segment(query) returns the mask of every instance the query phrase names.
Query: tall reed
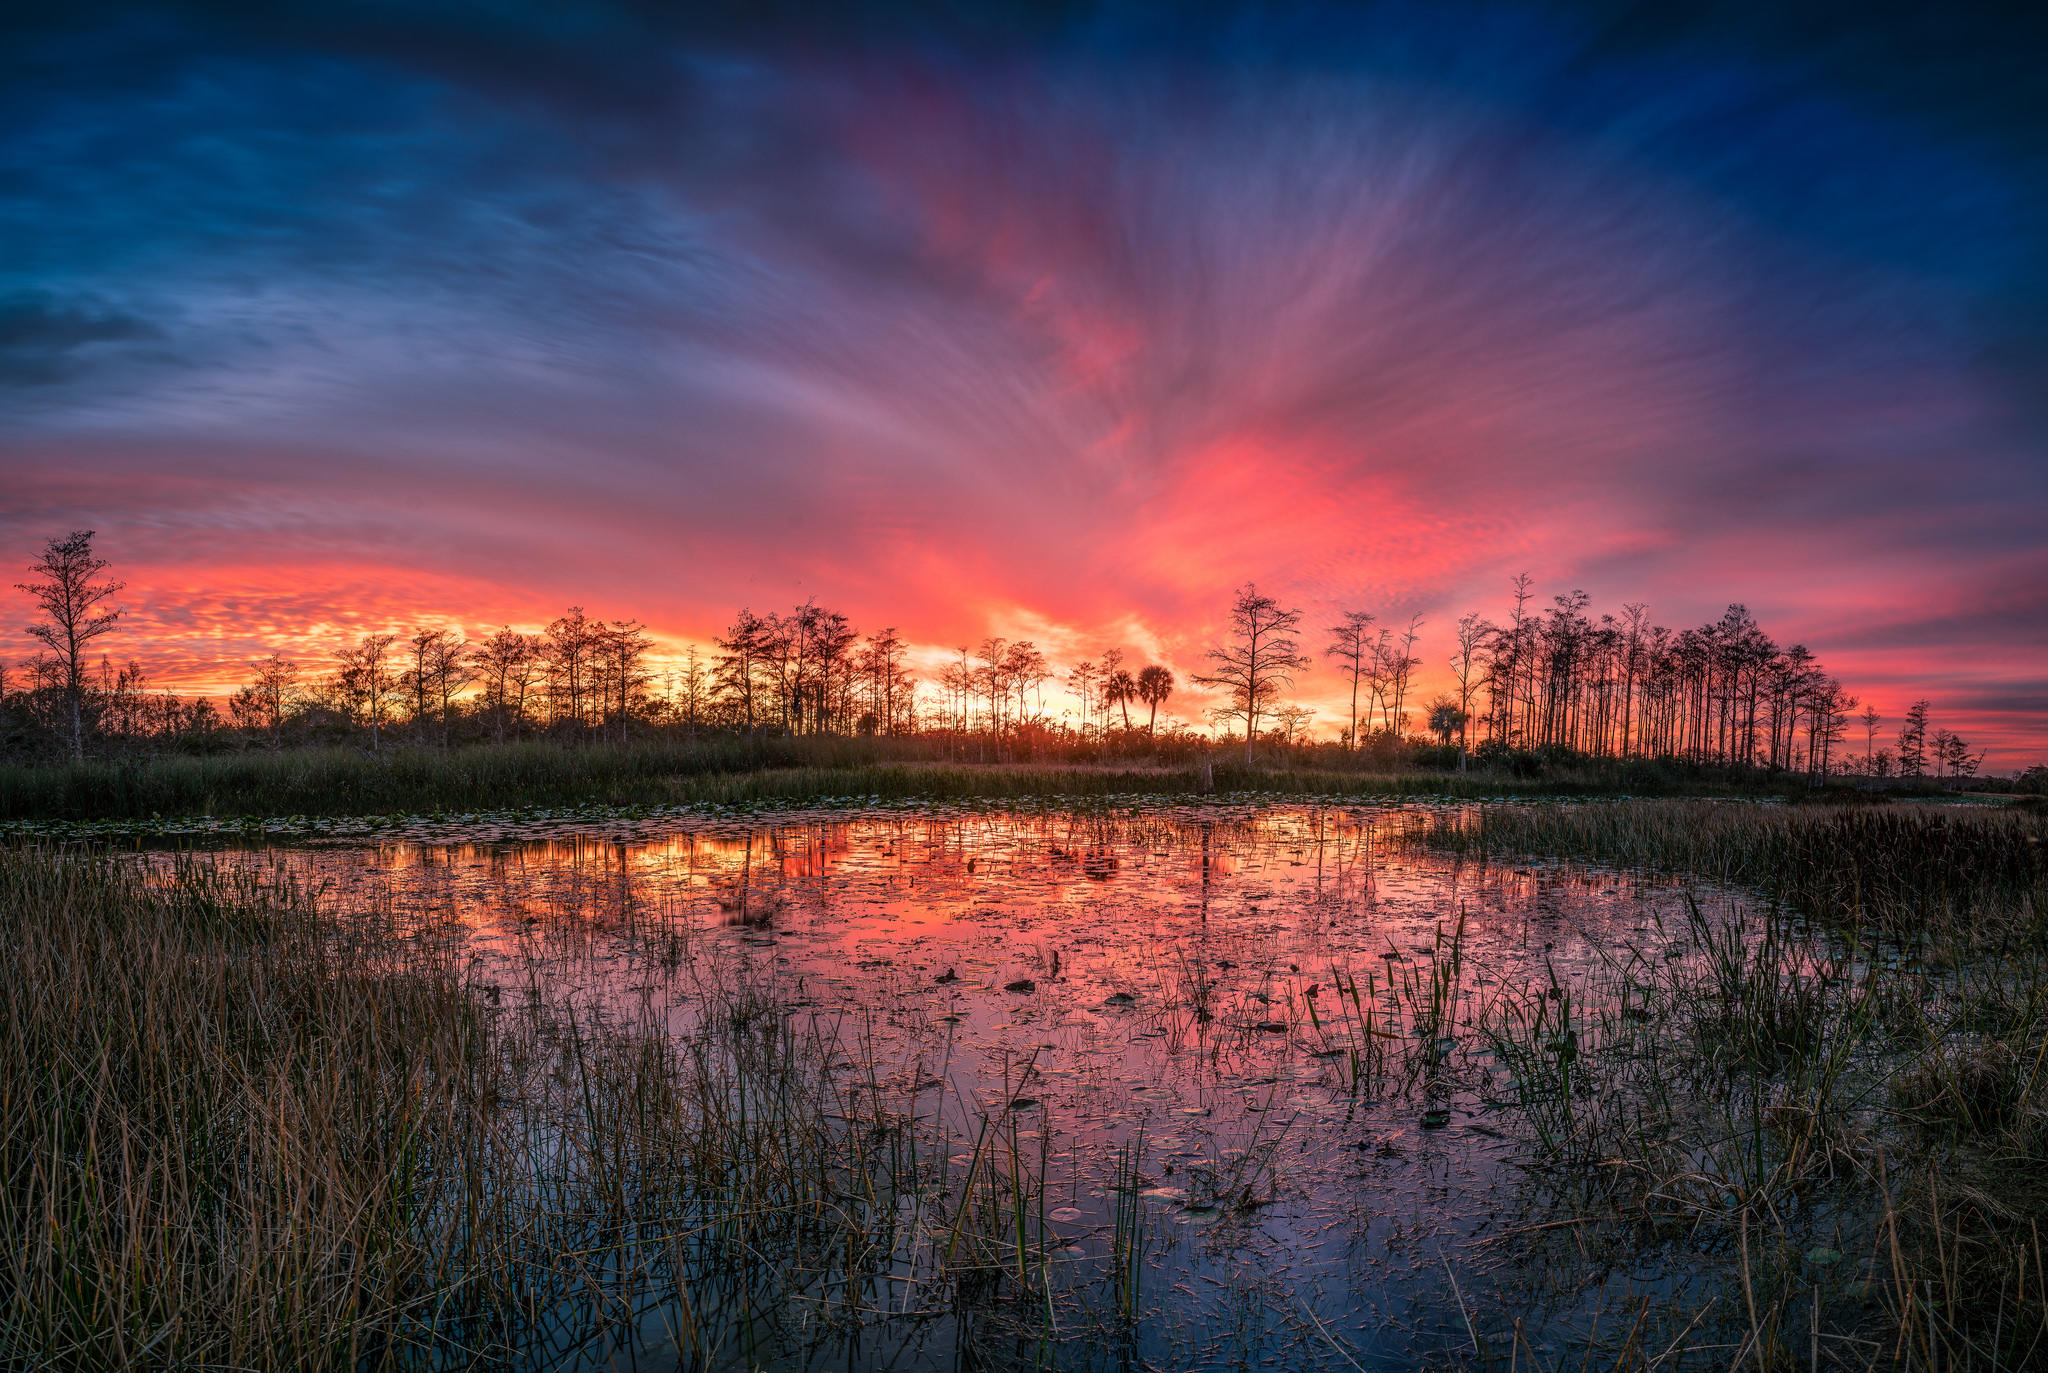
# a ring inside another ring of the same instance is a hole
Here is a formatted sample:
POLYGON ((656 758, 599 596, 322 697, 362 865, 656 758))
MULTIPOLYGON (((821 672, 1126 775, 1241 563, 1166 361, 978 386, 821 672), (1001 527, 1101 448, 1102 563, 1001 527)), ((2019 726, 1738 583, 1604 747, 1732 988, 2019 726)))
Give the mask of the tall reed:
POLYGON ((956 1300, 1028 1297, 1050 1312, 1043 1171, 1011 1119, 992 1123, 980 1178, 948 1179, 946 1130, 911 1097, 890 1100, 842 1074, 848 1047, 744 986, 707 1000, 694 1026, 609 1018, 577 1003, 495 997, 467 982, 456 944, 377 909, 322 911, 304 894, 186 860, 156 874, 103 856, 0 848, 0 1218, 0 1365, 32 1367, 345 1369, 547 1365, 580 1348, 658 1338, 692 1368, 765 1361, 846 1339, 873 1322, 947 1312, 956 1300))
POLYGON ((1579 858, 1763 889, 1817 919, 1907 929, 1955 921, 2033 924, 2048 907, 2048 815, 2004 807, 1950 807, 1919 804, 1789 807, 1740 802, 1638 800, 1565 804, 1482 806, 1467 814, 1434 816, 1411 836, 1433 847, 1458 852, 1579 858))

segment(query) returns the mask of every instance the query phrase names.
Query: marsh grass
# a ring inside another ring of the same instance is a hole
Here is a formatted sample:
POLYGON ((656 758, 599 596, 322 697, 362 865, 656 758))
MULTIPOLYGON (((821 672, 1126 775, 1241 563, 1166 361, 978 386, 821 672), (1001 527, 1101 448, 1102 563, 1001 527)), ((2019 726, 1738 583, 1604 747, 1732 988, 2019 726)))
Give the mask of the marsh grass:
MULTIPOLYGON (((1151 1222, 1143 1135, 1104 1150, 1101 1234, 1056 1218, 1062 1187, 1034 1059, 1021 1059, 976 1102, 953 1083, 950 1061, 889 1061, 862 1016, 798 1014, 771 974, 699 955, 663 912, 624 911, 601 931, 565 907, 518 936, 532 970, 625 939, 640 969, 667 969, 662 996, 610 1004, 476 982, 457 929, 368 900, 345 908, 283 881, 170 855, 142 863, 30 848, 0 850, 0 910, 11 956, 0 968, 1 1364, 42 1367, 552 1367, 661 1341, 690 1369, 847 1360, 881 1331, 971 1332, 978 1366, 1045 1365, 1083 1348, 1135 1353, 1137 1327, 1171 1344, 1172 1280, 1149 1266, 1174 1232, 1151 1222)), ((1827 881, 1757 885, 1784 894, 1853 891, 1855 900, 1756 906, 1703 887, 1645 907, 1641 937, 1608 941, 1594 971, 1499 979, 1469 947, 1462 907, 1447 910, 1431 944, 1351 967, 1257 969, 1176 945, 1115 1005, 1218 1061, 1310 1052, 1337 1092, 1422 1107, 1422 1128, 1447 1131, 1462 1099, 1508 1130, 1527 1183, 1519 1222, 1500 1233, 1558 1284, 1659 1253, 1723 1285, 1706 1303, 1656 1302, 1598 1314, 1580 1350, 1535 1350, 1497 1295, 1444 1270, 1470 1343, 1451 1365, 1521 1368, 2028 1368, 2048 1358, 2048 957, 2030 824, 2013 816, 1906 811, 1898 824, 1841 827, 1825 809, 1614 804, 1528 820, 1517 806, 1415 821, 1402 838, 1497 852, 1533 835, 1539 854, 1604 843, 1660 870, 1744 882, 1745 847, 1798 856, 1827 881), (1939 870, 1938 855, 1990 854, 1976 878, 1939 870)), ((1243 1145, 1185 1165, 1155 1209, 1201 1214, 1227 1239, 1284 1191, 1291 1127, 1263 1111, 1243 1145)), ((1220 821, 1076 814, 1048 842, 1084 876, 1091 854, 1174 844, 1205 855, 1253 834, 1220 821)), ((1246 1290, 1242 1328, 1225 1332, 1248 1364, 1273 1353, 1295 1295, 1246 1290)), ((727 918, 781 909, 766 887, 721 910, 727 918)), ((1347 1349, 1312 1313, 1292 1338, 1347 1349)))
POLYGON ((1432 817, 1412 837, 1442 851, 1585 859, 1624 868, 1681 874, 1698 880, 1758 888, 1820 922, 1897 932, 1982 926, 1990 919, 2003 929, 2030 929, 2048 900, 2048 818, 2038 812, 1999 806, 1932 806, 1915 803, 1781 807, 1738 802, 1635 800, 1578 804, 1500 805, 1432 817))
POLYGON ((521 806, 634 806, 686 803, 739 804, 844 797, 1078 797, 1124 793, 1187 795, 1238 791, 1375 796, 1426 795, 1471 797, 1635 790, 1719 792, 1734 783, 1710 776, 1568 772, 1540 779, 1387 768, 1331 751, 1283 755, 1248 766, 1234 754, 1107 755, 1096 761, 982 761, 982 746, 925 739, 719 735, 693 740, 660 736, 620 743, 528 741, 443 748, 391 745, 379 753, 348 747, 302 747, 197 756, 170 755, 72 764, 0 764, 0 820, 79 820, 209 816, 331 816, 490 810, 521 806))
MULTIPOLYGON (((1576 1255, 1716 1254, 1729 1284, 1714 1300, 1737 1366, 2027 1369, 2048 1361, 2048 1296, 2041 1231, 2048 1222, 2048 958, 2036 820, 2010 813, 1803 810, 1643 803, 1539 810, 1508 807, 1426 826, 1417 837, 1456 850, 1598 858, 1760 887, 1781 899, 1757 911, 1707 909, 1687 890, 1684 920, 1610 949, 1593 975, 1501 990, 1479 1006, 1472 1022, 1498 1065, 1498 1089, 1527 1134, 1533 1193, 1565 1213, 1576 1255)), ((1642 1342, 1615 1366, 1653 1367, 1642 1342)), ((1654 1310, 1652 1325, 1684 1314, 1654 1310)))
MULTIPOLYGON (((466 980, 458 939, 375 908, 325 912, 304 892, 182 860, 151 872, 95 855, 0 849, 0 914, 10 955, 0 966, 1 1363, 11 1367, 328 1369, 556 1366, 589 1349, 664 1341, 691 1367, 749 1366, 795 1350, 838 1347, 866 1327, 979 1313, 986 1326, 1029 1345, 1048 1325, 1053 1285, 1111 1276, 1075 1261, 1045 1216, 1045 1160, 1007 1104, 983 1115, 967 1169, 947 1165, 958 1138, 940 1122, 935 1082, 920 1074, 895 1092, 859 1037, 801 1027, 787 1009, 741 984, 710 998, 691 1029, 529 995, 503 998, 466 980)), ((1139 1227, 1120 1222, 1115 1283, 1132 1292, 1139 1227)))

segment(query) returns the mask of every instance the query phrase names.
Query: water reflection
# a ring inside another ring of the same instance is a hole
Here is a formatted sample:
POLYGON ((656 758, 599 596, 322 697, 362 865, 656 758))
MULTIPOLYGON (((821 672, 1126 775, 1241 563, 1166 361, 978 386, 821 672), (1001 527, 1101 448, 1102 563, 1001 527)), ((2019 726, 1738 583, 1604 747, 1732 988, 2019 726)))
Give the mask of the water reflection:
MULTIPOLYGON (((1478 1026, 1497 1002, 1656 951, 1678 894, 1627 877, 1568 866, 1474 866, 1403 842, 1424 808, 1212 807, 1119 811, 886 811, 722 821, 680 819, 523 836, 514 830, 242 854, 227 861, 277 865, 347 909, 378 912, 457 951, 489 994, 559 998, 584 1018, 662 1022, 679 1034, 743 997, 833 1041, 845 1092, 928 1121, 950 1142, 941 1167, 968 1168, 993 1120, 1036 1158, 1078 1271, 1108 1252, 1118 1151, 1134 1149, 1150 1214, 1145 1310, 1123 1354, 1167 1367, 1209 1362, 1343 1367, 1448 1358, 1466 1336, 1464 1301, 1526 1309, 1531 1332, 1565 1332, 1618 1282, 1668 1297, 1683 1278, 1658 1273, 1570 1279, 1518 1267, 1512 1235, 1528 1218, 1528 1186, 1501 1114, 1513 1090, 1478 1026)), ((855 1366, 951 1364, 964 1328, 945 1322, 834 1356, 855 1366)), ((604 1360, 662 1367, 661 1324, 650 1323, 645 1347, 611 1352, 604 1360)), ((1072 1333, 1061 1361, 1086 1361, 1090 1337, 1072 1333)))

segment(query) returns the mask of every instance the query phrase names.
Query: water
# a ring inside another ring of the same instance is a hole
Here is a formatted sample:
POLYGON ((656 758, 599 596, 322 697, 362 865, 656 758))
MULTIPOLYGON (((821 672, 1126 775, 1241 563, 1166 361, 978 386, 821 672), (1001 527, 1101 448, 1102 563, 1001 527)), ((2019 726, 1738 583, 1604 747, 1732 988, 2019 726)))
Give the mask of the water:
MULTIPOLYGON (((1029 1301, 926 1308, 915 1252, 881 1283, 856 1335, 796 1311, 744 1364, 907 1368, 1004 1365, 1371 1368, 1458 1364, 1520 1320, 1528 1349, 1549 1359, 1629 1317, 1645 1296, 1675 1310, 1691 1296, 1685 1256, 1642 1250, 1621 1264, 1576 1254, 1573 1215, 1545 1190, 1508 1068, 1482 1027, 1562 986, 1612 984, 1625 961, 1681 956, 1679 891, 1622 874, 1564 865, 1484 865, 1437 855, 1401 839, 1429 807, 1210 804, 1084 809, 917 808, 422 825, 377 837, 231 852, 222 861, 280 867, 342 909, 383 910, 450 949, 499 1005, 538 997, 591 1021, 657 1024, 685 1037, 741 999, 828 1043, 852 1120, 894 1115, 933 1140, 932 1192, 957 1191, 996 1149, 1035 1180, 1029 1301), (1112 1300, 1120 1158, 1134 1158, 1142 1272, 1128 1312, 1112 1300)), ((674 1367, 673 1314, 657 1302, 611 1343, 537 1352, 536 1362, 575 1367, 674 1367)))

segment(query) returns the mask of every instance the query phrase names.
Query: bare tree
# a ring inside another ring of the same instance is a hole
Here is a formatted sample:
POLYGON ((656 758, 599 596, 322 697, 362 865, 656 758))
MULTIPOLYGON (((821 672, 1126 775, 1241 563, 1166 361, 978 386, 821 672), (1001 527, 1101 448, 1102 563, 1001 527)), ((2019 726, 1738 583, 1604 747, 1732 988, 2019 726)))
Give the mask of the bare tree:
POLYGON ((1353 610, 1344 613, 1338 624, 1329 628, 1330 639, 1324 654, 1343 667, 1350 677, 1350 722, 1347 737, 1348 746, 1355 751, 1358 746, 1358 693, 1360 684, 1372 667, 1373 651, 1367 635, 1376 618, 1368 612, 1353 610))
POLYGON ((592 694, 596 673, 592 662, 605 628, 601 621, 591 621, 581 606, 572 606, 566 613, 549 624, 543 638, 545 681, 552 703, 552 715, 557 722, 566 719, 580 729, 587 721, 585 698, 592 694))
POLYGON ((635 705, 640 703, 652 678, 644 663, 654 644, 637 621, 630 621, 596 622, 591 641, 590 674, 600 728, 608 721, 616 720, 619 742, 625 742, 629 720, 635 705))
POLYGON ((441 647, 449 637, 446 629, 421 629, 407 637, 406 667, 398 675, 398 688, 410 702, 414 742, 420 742, 432 706, 438 697, 434 666, 439 659, 441 647))
POLYGON ((1421 660, 1413 657, 1413 648, 1418 639, 1423 619, 1416 613, 1403 632, 1400 649, 1389 659, 1388 674, 1392 687, 1392 699, 1389 726, 1398 732, 1404 719, 1403 704, 1412 670, 1421 664, 1421 660))
POLYGON ((724 637, 713 640, 721 652, 714 665, 714 681, 743 727, 751 731, 759 723, 756 704, 759 678, 773 633, 770 621, 743 607, 724 637))
POLYGON ((485 639, 475 655, 475 663, 482 676, 485 703, 492 713, 494 735, 498 742, 504 742, 508 720, 516 731, 523 725, 527 695, 541 658, 541 647, 534 637, 504 627, 485 639))
POLYGON ((1457 711, 1460 752, 1459 767, 1461 772, 1467 770, 1469 755, 1469 727, 1472 699, 1478 688, 1481 657, 1495 632, 1495 628, 1475 611, 1461 617, 1456 624, 1456 651, 1450 663, 1458 685, 1457 711))
POLYGON ((119 581, 95 581, 111 564, 95 556, 92 546, 95 530, 81 530, 51 541, 28 569, 37 579, 16 586, 33 597, 46 619, 26 627, 27 634, 48 647, 58 660, 62 674, 60 683, 68 710, 73 761, 82 761, 86 683, 84 652, 89 643, 114 630, 122 610, 100 606, 124 587, 119 581))
POLYGON ((299 666, 273 652, 269 657, 252 660, 255 677, 236 692, 230 701, 231 718, 242 727, 269 732, 274 747, 280 741, 283 724, 292 707, 300 671, 299 666))
POLYGON ((1283 746, 1292 746, 1296 740, 1297 734, 1305 734, 1307 723, 1315 713, 1314 709, 1291 704, 1277 706, 1272 714, 1276 722, 1275 729, 1283 746))
POLYGON ((441 740, 444 749, 450 743, 450 723, 454 699, 462 690, 477 679, 473 664, 474 650, 458 634, 450 633, 437 643, 432 668, 437 695, 441 740))
POLYGON ((681 679, 680 696, 686 725, 693 741, 702 715, 707 691, 707 675, 699 657, 696 645, 692 644, 686 648, 686 657, 681 679))
POLYGON ((1115 679, 1123 670, 1122 665, 1124 654, 1122 648, 1111 648, 1102 653, 1098 666, 1099 675, 1097 693, 1093 704, 1100 719, 1101 734, 1106 738, 1109 732, 1109 715, 1119 702, 1114 692, 1115 679))
POLYGON ((870 635, 855 657, 855 666, 865 683, 871 713, 879 730, 887 735, 896 733, 902 720, 904 702, 914 689, 914 683, 903 662, 908 646, 893 626, 870 635))
POLYGON ((1260 594, 1250 581, 1238 590, 1229 612, 1226 642, 1206 652, 1214 671, 1194 678, 1197 683, 1227 691, 1229 704, 1211 713, 1221 722, 1242 718, 1246 726, 1246 760, 1251 762, 1258 718, 1277 698, 1281 688, 1292 684, 1294 672, 1307 669, 1311 660, 1300 652, 1296 637, 1301 617, 1299 609, 1282 608, 1274 598, 1260 594))
POLYGON ((393 633, 367 634, 356 646, 345 648, 337 655, 336 692, 352 716, 370 729, 373 751, 381 752, 381 728, 386 708, 397 686, 390 660, 390 651, 397 638, 393 633))
POLYGON ((1085 660, 1074 665, 1069 671, 1068 682, 1081 704, 1083 713, 1082 735, 1085 739, 1094 699, 1096 686, 1100 675, 1098 667, 1093 661, 1085 660))

